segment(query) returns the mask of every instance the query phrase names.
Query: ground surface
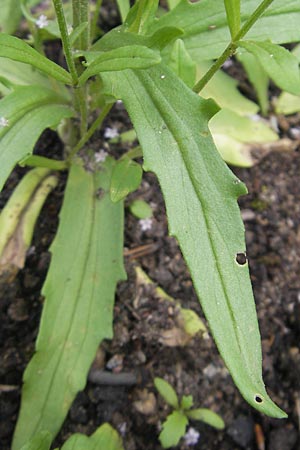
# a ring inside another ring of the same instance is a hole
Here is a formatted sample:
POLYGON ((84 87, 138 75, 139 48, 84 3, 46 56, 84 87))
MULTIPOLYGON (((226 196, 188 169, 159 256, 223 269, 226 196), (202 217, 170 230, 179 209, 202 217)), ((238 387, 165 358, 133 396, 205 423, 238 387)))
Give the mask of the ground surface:
MULTIPOLYGON (((139 222, 126 212, 125 250, 128 281, 119 285, 115 308, 114 339, 101 345, 93 369, 104 369, 117 376, 117 384, 98 385, 89 381, 84 392, 79 394, 56 441, 58 446, 71 434, 77 431, 91 434, 103 421, 109 421, 123 433, 125 450, 161 450, 158 440, 159 426, 169 411, 153 387, 153 378, 158 375, 169 381, 179 394, 192 394, 196 407, 208 407, 221 414, 226 424, 225 431, 219 432, 198 422, 190 424, 200 432, 200 440, 193 448, 201 450, 264 450, 300 450, 300 353, 299 349, 300 327, 300 154, 296 151, 279 150, 268 155, 251 169, 235 170, 236 174, 248 185, 249 195, 239 199, 246 228, 247 249, 261 332, 264 358, 264 379, 270 395, 290 416, 287 420, 274 420, 262 416, 246 404, 235 387, 211 339, 195 338, 184 345, 172 347, 167 344, 166 335, 173 337, 177 312, 175 308, 157 298, 153 289, 137 283, 134 268, 135 263, 170 295, 203 316, 180 251, 174 239, 169 237, 163 201, 154 175, 147 174, 136 196, 152 203, 154 214, 153 227, 147 231, 142 231, 139 222), (122 377, 123 372, 131 374, 132 385, 123 385, 122 377)), ((63 175, 60 185, 49 197, 39 221, 25 267, 12 283, 0 284, 0 449, 9 450, 12 435, 19 407, 22 373, 33 352, 43 301, 40 292, 50 259, 48 250, 57 226, 57 214, 61 205, 64 181, 63 175)), ((40 154, 50 148, 59 159, 62 149, 54 132, 46 131, 37 146, 40 154)), ((110 124, 123 131, 129 122, 120 104, 114 111, 110 124)), ((19 168, 11 177, 1 197, 1 208, 24 170, 19 168)), ((99 149, 102 145, 100 134, 94 146, 99 149)), ((300 124, 296 117, 294 125, 300 124)))

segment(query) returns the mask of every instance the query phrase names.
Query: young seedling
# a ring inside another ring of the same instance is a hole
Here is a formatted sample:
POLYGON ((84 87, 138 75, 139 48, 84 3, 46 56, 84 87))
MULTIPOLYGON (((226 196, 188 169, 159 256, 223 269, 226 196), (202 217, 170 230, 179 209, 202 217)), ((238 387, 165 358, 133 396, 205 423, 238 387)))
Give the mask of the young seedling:
POLYGON ((219 430, 223 429, 225 425, 222 419, 219 415, 208 409, 204 408, 193 409, 193 397, 190 395, 187 396, 183 395, 180 401, 172 386, 162 378, 156 377, 154 380, 154 385, 167 404, 171 406, 173 410, 162 424, 162 430, 159 436, 159 439, 164 449, 176 446, 182 437, 186 436, 186 440, 191 444, 196 444, 199 437, 199 434, 191 427, 186 435, 186 430, 189 420, 199 420, 219 430))

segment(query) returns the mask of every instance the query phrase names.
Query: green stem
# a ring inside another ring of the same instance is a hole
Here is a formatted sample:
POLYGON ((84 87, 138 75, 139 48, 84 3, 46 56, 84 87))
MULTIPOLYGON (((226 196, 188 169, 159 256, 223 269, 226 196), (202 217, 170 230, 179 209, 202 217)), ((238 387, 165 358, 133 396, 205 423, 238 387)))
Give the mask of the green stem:
POLYGON ((222 54, 217 60, 210 68, 204 76, 197 82, 193 88, 193 92, 199 93, 217 71, 224 63, 228 57, 232 56, 235 52, 238 46, 238 41, 242 39, 254 24, 274 0, 263 0, 262 2, 248 19, 239 31, 226 48, 222 54))
POLYGON ((120 159, 128 158, 133 159, 138 158, 143 156, 143 154, 142 150, 140 146, 137 146, 124 153, 120 159))
POLYGON ((60 31, 62 42, 64 52, 66 60, 72 79, 74 87, 78 82, 78 76, 75 65, 72 53, 71 45, 70 44, 66 21, 63 9, 63 5, 61 0, 53 0, 55 10, 60 31))
POLYGON ((89 9, 88 0, 72 0, 73 20, 73 27, 74 29, 80 25, 84 22, 88 22, 88 26, 85 29, 80 35, 78 39, 78 48, 81 50, 88 50, 90 42, 89 40, 90 36, 89 21, 89 9))
POLYGON ((20 167, 21 166, 40 167, 46 168, 57 171, 63 170, 67 170, 68 166, 67 162, 63 161, 55 160, 48 158, 36 155, 32 155, 28 157, 19 162, 20 167))
POLYGON ((94 40, 96 36, 97 28, 97 23, 100 11, 101 6, 102 4, 102 0, 96 0, 95 9, 91 22, 90 33, 90 42, 92 43, 94 40))
POLYGON ((79 141, 71 151, 69 155, 68 159, 70 162, 75 155, 85 144, 91 137, 95 132, 101 125, 105 117, 106 117, 113 105, 109 103, 109 105, 104 106, 100 114, 97 118, 92 124, 90 128, 84 134, 79 141))

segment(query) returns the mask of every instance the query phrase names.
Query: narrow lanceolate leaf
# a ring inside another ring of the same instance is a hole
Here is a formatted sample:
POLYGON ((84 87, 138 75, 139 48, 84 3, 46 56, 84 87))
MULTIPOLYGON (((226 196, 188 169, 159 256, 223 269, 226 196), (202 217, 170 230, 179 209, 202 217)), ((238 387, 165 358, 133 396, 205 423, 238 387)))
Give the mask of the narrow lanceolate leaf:
POLYGON ((17 61, 29 64, 45 73, 53 78, 66 84, 72 84, 72 80, 70 74, 64 69, 55 63, 45 57, 35 50, 22 40, 16 37, 1 33, 0 36, 0 56, 8 58, 17 61))
POLYGON ((20 414, 14 438, 13 449, 19 450, 24 442, 41 430, 49 430, 53 436, 57 434, 78 391, 82 390, 85 386, 87 374, 101 340, 112 337, 112 322, 115 287, 118 280, 125 278, 122 259, 123 245, 123 207, 122 202, 113 205, 109 197, 109 184, 114 161, 108 157, 101 170, 94 174, 86 172, 81 166, 73 165, 70 172, 57 235, 51 248, 52 256, 51 264, 43 290, 45 301, 35 353, 25 372, 20 414))
POLYGON ((228 24, 230 29, 230 33, 233 40, 234 38, 240 29, 241 20, 240 11, 240 0, 224 0, 224 2, 226 13, 228 24))
POLYGON ((117 3, 119 11, 121 16, 122 22, 124 22, 128 13, 130 9, 130 1, 128 0, 117 0, 117 3))
POLYGON ((15 88, 14 92, 8 95, 0 101, 0 191, 14 166, 28 155, 32 153, 33 148, 42 131, 46 128, 58 125, 62 119, 73 115, 71 108, 62 103, 66 101, 48 89, 38 86, 24 86, 15 88))
POLYGON ((156 388, 160 394, 170 406, 172 406, 176 410, 179 406, 178 398, 176 393, 172 386, 167 382, 163 379, 157 376, 154 380, 154 384, 156 388))
POLYGON ((173 45, 167 62, 169 67, 171 67, 181 80, 182 79, 188 86, 192 88, 195 83, 196 79, 196 65, 190 56, 185 47, 183 40, 177 39, 173 45))
POLYGON ((200 408, 198 409, 194 409, 186 412, 188 418, 192 419, 193 420, 197 420, 202 421, 208 424, 217 429, 224 429, 225 425, 223 420, 219 415, 208 409, 204 408, 200 408))
MULTIPOLYGON (((108 71, 118 71, 133 68, 131 69, 138 68, 138 69, 147 68, 153 65, 160 63, 161 59, 159 54, 146 47, 137 45, 128 46, 122 47, 105 52, 99 55, 96 54, 94 59, 80 77, 79 82, 80 86, 90 77, 96 74, 108 71)), ((93 52, 87 52, 90 58, 93 56, 93 52)))
POLYGON ((32 439, 24 445, 22 446, 21 450, 49 450, 51 446, 52 438, 51 434, 47 431, 41 431, 35 435, 32 439))
POLYGON ((206 101, 195 95, 163 64, 144 71, 129 71, 110 73, 103 76, 106 92, 123 100, 130 115, 143 149, 145 169, 156 173, 160 182, 166 203, 170 234, 177 237, 190 271, 202 306, 219 349, 232 375, 236 384, 247 401, 258 410, 274 417, 286 417, 284 413, 273 403, 266 393, 262 379, 262 367, 260 337, 245 251, 244 229, 236 199, 247 192, 245 187, 232 173, 221 159, 214 145, 208 129, 208 121, 215 110, 210 101, 206 101))
POLYGON ((262 66, 271 79, 282 89, 295 95, 300 95, 300 79, 299 64, 296 56, 284 48, 267 41, 261 42, 255 41, 240 41, 239 46, 243 47, 250 53, 257 57, 262 66))
MULTIPOLYGON (((186 0, 182 0, 172 11, 160 17, 158 21, 154 22, 151 28, 151 32, 155 32, 159 29, 176 24, 176 26, 184 31, 183 39, 186 47, 194 61, 198 62, 204 60, 213 59, 219 57, 230 41, 231 38, 227 23, 227 19, 224 4, 224 0, 203 0, 193 3, 186 0)), ((300 37, 300 3, 296 0, 275 0, 266 10, 263 15, 255 24, 247 34, 247 39, 264 40, 268 39, 275 43, 279 44, 299 41, 300 37)), ((248 0, 241 2, 241 25, 245 22, 260 4, 262 0, 248 0)))

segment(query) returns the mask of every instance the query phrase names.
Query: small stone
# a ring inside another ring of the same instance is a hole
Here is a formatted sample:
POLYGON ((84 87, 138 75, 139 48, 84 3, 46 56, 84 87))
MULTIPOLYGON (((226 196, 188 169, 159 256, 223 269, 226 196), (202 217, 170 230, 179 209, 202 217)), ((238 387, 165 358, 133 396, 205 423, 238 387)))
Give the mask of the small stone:
POLYGON ((236 420, 234 420, 230 426, 227 431, 228 435, 232 438, 235 443, 239 445, 243 448, 247 448, 253 439, 254 435, 254 425, 252 419, 243 415, 239 415, 236 420))
POLYGON ((8 316, 13 320, 17 322, 21 322, 28 319, 29 315, 28 314, 28 309, 26 303, 23 299, 17 299, 9 306, 8 311, 8 316))

